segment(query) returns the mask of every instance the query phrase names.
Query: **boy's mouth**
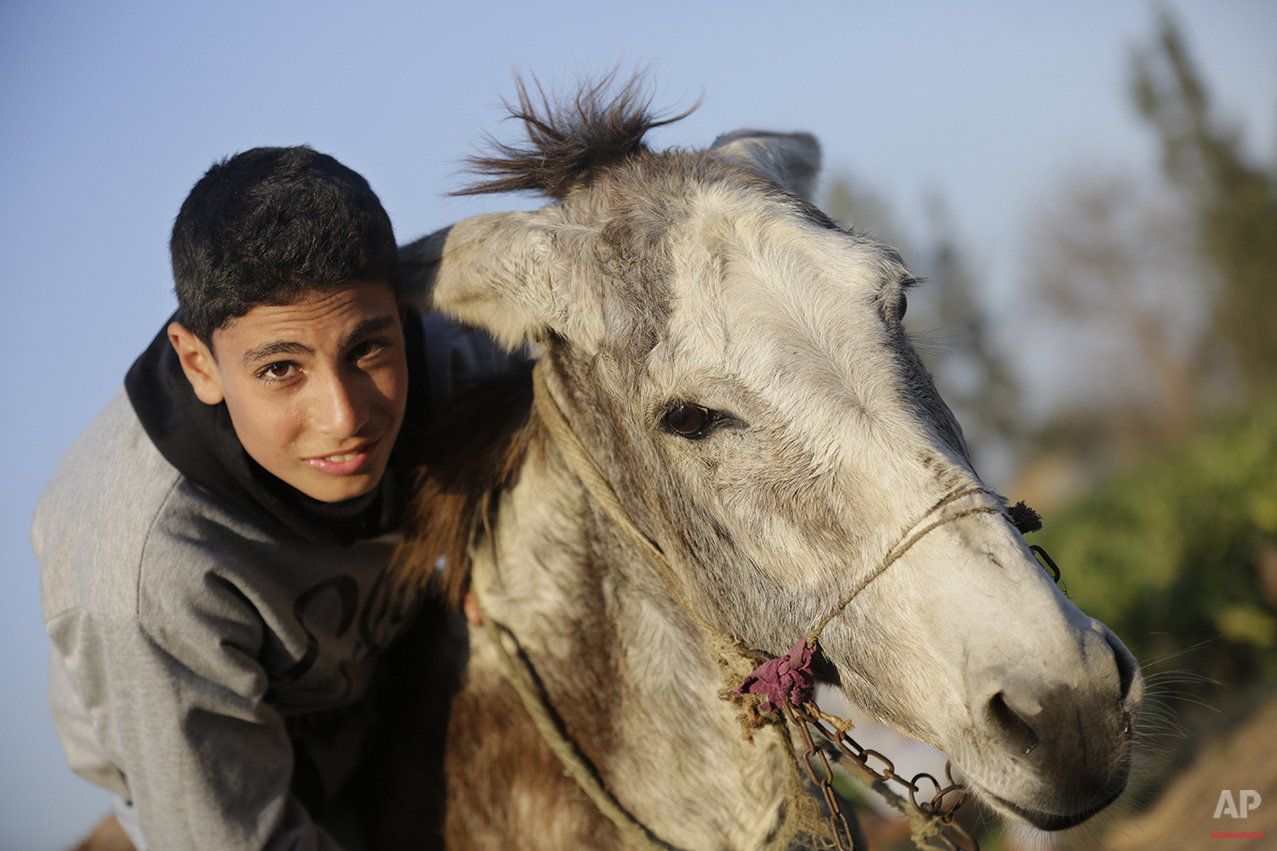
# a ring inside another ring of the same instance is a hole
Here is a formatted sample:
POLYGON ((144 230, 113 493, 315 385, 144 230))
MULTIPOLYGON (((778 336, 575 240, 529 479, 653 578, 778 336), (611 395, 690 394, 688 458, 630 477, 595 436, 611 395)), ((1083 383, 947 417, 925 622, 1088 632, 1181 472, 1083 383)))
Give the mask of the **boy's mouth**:
POLYGON ((327 474, 340 476, 355 474, 361 472, 378 444, 380 440, 373 440, 354 449, 325 456, 318 456, 306 459, 306 463, 314 469, 327 474))

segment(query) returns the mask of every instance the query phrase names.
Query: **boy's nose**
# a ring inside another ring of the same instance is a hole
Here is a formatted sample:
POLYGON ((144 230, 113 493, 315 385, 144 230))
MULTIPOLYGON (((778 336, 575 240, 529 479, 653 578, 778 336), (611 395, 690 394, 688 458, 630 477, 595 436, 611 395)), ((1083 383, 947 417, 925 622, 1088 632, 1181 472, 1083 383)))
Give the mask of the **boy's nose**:
POLYGON ((368 406, 361 401, 361 396, 357 387, 351 386, 351 382, 334 375, 329 381, 325 382, 315 402, 315 406, 313 423, 315 428, 325 435, 342 438, 353 437, 366 422, 368 406))

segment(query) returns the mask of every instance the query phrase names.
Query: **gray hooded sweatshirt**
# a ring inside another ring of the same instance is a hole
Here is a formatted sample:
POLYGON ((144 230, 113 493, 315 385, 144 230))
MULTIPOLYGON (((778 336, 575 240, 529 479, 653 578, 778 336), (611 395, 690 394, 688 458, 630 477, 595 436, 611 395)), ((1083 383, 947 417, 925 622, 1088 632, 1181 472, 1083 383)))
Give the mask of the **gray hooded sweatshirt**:
MULTIPOLYGON (((334 798, 353 769, 371 718, 364 699, 380 652, 412 620, 414 602, 391 595, 381 580, 396 541, 396 516, 384 506, 355 506, 358 515, 378 514, 372 523, 314 515, 277 481, 237 489, 233 481, 197 481, 188 472, 213 480, 216 474, 180 470, 164 453, 165 431, 146 410, 146 395, 182 392, 171 366, 151 364, 152 376, 168 371, 167 379, 130 374, 129 393, 121 390, 66 454, 38 502, 31 537, 42 574, 41 605, 52 644, 49 701, 67 760, 74 772, 117 795, 117 813, 140 849, 325 849, 342 847, 310 813, 334 798)), ((487 338, 430 315, 416 362, 410 345, 410 409, 428 418, 445 411, 464 379, 509 371, 512 361, 497 352, 487 338)), ((406 423, 397 446, 421 433, 406 423)), ((244 468, 239 475, 263 478, 264 470, 244 468)), ((158 338, 151 355, 163 357, 163 342, 158 338)))

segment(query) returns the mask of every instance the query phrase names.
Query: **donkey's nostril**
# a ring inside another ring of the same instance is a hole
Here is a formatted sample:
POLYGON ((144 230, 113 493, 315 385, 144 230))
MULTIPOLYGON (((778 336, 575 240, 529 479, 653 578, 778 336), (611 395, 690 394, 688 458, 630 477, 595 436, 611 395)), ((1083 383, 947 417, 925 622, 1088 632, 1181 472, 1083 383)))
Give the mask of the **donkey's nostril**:
POLYGON ((1030 754, 1040 743, 1040 738, 1028 721, 1008 704, 1003 692, 998 692, 990 700, 985 713, 986 721, 1004 742, 1007 748, 1022 754, 1030 754))
POLYGON ((1138 664, 1130 652, 1111 630, 1104 626, 1103 631, 1104 637, 1112 652, 1116 663, 1119 678, 1120 700, 1126 701, 1131 691, 1132 686, 1139 674, 1138 664))

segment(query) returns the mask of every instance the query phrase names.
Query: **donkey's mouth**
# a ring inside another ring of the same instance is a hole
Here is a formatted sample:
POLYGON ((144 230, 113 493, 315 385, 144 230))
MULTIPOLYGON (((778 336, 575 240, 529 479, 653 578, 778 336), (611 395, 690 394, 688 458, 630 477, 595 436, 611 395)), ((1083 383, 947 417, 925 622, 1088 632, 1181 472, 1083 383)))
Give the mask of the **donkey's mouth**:
POLYGON ((1126 781, 1124 777, 1112 792, 1095 804, 1075 813, 1063 814, 1034 809, 1016 804, 973 785, 973 789, 982 798, 998 809, 1008 811, 1035 828, 1045 831, 1059 831, 1073 827, 1087 820, 1113 803, 1125 791, 1126 781))
POLYGON ((819 644, 813 649, 811 669, 818 683, 835 687, 842 689, 842 680, 837 668, 824 654, 819 644))

